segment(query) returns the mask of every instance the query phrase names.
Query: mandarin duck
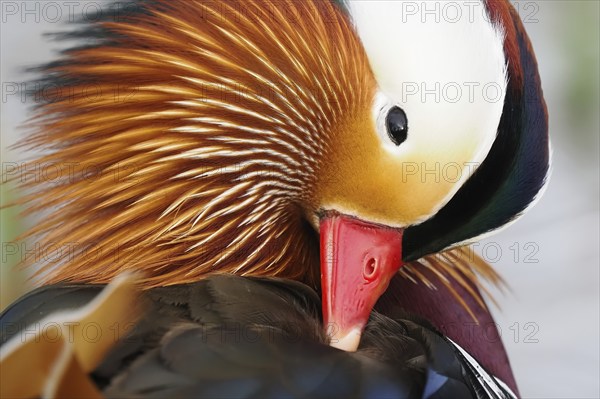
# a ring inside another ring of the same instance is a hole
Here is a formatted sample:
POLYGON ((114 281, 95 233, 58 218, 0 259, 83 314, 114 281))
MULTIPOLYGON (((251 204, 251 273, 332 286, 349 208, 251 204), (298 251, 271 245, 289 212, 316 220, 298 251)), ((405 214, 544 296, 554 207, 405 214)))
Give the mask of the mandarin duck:
POLYGON ((58 38, 84 40, 86 45, 68 49, 58 61, 42 66, 36 93, 41 99, 24 146, 43 152, 33 163, 66 167, 69 171, 50 183, 40 178, 22 183, 27 213, 42 212, 43 218, 28 234, 42 248, 64 248, 37 269, 43 285, 2 312, 3 396, 38 397, 327 397, 514 398, 517 388, 502 343, 480 329, 494 321, 482 297, 481 276, 497 284, 501 280, 489 265, 467 249, 467 245, 515 221, 539 196, 548 176, 549 158, 547 115, 534 53, 518 14, 507 0, 487 0, 455 5, 462 16, 457 21, 416 12, 417 3, 307 0, 187 1, 137 0, 120 14, 101 13, 58 38), (460 332, 469 325, 475 330, 468 337, 460 332))

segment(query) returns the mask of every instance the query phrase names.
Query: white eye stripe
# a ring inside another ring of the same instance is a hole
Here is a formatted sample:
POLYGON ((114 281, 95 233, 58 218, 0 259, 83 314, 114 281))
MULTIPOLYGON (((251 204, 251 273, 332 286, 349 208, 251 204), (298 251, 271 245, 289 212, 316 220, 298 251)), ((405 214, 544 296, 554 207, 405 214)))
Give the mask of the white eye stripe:
MULTIPOLYGON (((379 139, 388 170, 400 171, 403 181, 415 181, 413 189, 427 186, 429 191, 423 190, 421 195, 437 192, 433 187, 441 182, 452 186, 443 197, 432 199, 438 203, 422 220, 432 215, 449 201, 487 156, 495 140, 505 101, 507 82, 506 58, 504 52, 504 32, 502 26, 494 24, 482 13, 475 13, 472 18, 463 18, 458 21, 438 20, 421 15, 406 15, 407 7, 416 6, 411 0, 372 0, 347 2, 350 13, 369 60, 378 85, 378 92, 372 105, 373 125, 377 133, 373 133, 373 140, 379 139), (395 145, 403 136, 390 137, 387 130, 386 117, 393 106, 399 106, 406 114, 408 129, 406 140, 400 145, 395 145)), ((446 2, 439 0, 431 0, 432 4, 441 9, 446 2)), ((467 4, 457 3, 464 15, 468 14, 467 4)), ((485 1, 479 0, 475 7, 485 7, 485 1)))

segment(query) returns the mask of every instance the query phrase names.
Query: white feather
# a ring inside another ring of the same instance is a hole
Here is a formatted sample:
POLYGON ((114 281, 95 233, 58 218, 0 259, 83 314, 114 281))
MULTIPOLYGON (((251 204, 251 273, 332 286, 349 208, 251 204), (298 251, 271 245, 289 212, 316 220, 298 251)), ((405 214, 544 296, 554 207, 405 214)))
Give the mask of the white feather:
MULTIPOLYGON (((398 105, 406 112, 409 126, 408 139, 401 146, 395 146, 383 131, 379 136, 385 149, 400 159, 418 154, 425 161, 444 165, 452 162, 480 164, 486 157, 495 139, 504 104, 507 81, 506 61, 503 48, 504 34, 502 28, 490 22, 484 4, 480 1, 460 2, 434 1, 418 2, 402 0, 389 1, 371 0, 350 0, 347 5, 367 53, 381 92, 374 105, 374 121, 381 119, 379 113, 389 109, 389 105, 398 105), (458 153, 469 154, 467 159, 461 159, 458 153)), ((433 214, 449 201, 477 167, 467 167, 462 173, 453 188, 430 213, 433 214)))

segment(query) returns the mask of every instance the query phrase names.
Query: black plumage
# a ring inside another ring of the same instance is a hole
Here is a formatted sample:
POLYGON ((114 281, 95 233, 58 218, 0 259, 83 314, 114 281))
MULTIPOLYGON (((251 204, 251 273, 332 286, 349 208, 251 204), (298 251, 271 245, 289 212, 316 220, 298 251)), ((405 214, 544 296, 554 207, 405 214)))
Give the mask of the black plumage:
MULTIPOLYGON (((221 274, 196 283, 157 288, 142 293, 146 311, 130 335, 122 338, 91 376, 106 397, 157 398, 169 397, 220 398, 287 397, 442 398, 496 397, 487 394, 480 374, 456 345, 442 335, 426 321, 397 309, 393 319, 374 311, 367 326, 358 351, 351 354, 328 346, 328 339, 321 324, 320 298, 311 288, 293 281, 271 278, 245 278, 221 274)), ((8 308, 0 317, 2 344, 24 332, 26 327, 57 311, 72 309, 85 304, 101 291, 102 285, 56 285, 40 288, 8 308)), ((498 397, 511 397, 508 393, 496 386, 498 397)))

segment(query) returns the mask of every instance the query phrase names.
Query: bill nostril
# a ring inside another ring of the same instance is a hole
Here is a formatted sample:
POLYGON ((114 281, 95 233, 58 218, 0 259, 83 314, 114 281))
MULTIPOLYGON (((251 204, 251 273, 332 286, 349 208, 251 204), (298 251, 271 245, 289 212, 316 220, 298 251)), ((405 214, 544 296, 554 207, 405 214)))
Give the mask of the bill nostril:
POLYGON ((370 281, 375 277, 377 269, 378 263, 376 259, 372 257, 371 257, 366 260, 364 268, 364 278, 370 281))

